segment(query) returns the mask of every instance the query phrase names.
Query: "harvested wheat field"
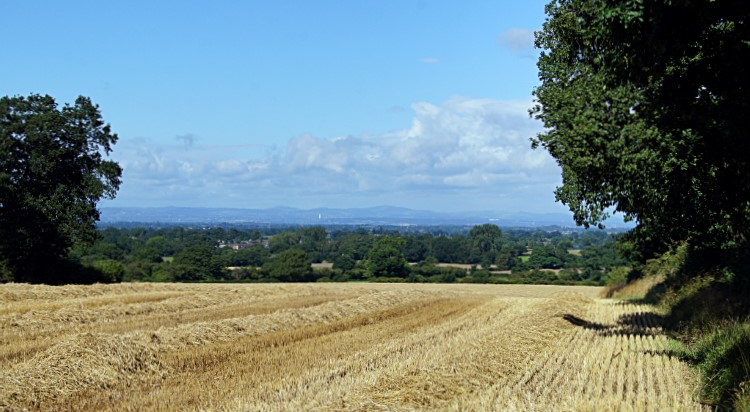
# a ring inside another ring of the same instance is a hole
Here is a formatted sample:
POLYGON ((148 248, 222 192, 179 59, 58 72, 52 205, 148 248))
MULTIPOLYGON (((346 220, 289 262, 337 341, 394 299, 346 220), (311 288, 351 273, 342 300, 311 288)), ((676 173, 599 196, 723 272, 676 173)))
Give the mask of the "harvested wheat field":
POLYGON ((54 287, 10 284, 0 286, 0 409, 90 410, 199 409, 244 410, 434 410, 699 410, 702 406, 694 401, 696 379, 686 365, 668 353, 657 315, 649 307, 598 299, 599 288, 542 286, 378 284, 266 284, 242 285, 130 284, 54 287))

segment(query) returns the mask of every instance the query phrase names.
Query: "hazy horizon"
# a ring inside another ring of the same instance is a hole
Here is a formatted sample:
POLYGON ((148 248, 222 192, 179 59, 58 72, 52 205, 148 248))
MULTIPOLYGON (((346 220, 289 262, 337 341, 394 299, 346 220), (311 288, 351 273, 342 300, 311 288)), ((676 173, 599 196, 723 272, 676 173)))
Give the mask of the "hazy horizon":
MULTIPOLYGON (((562 213, 557 212, 537 213, 515 210, 498 211, 486 210, 470 210, 458 212, 444 212, 426 209, 413 209, 387 205, 379 205, 362 208, 296 208, 285 206, 278 206, 267 208, 209 208, 182 206, 142 207, 102 207, 101 223, 161 223, 176 224, 185 223, 245 224, 249 223, 260 224, 345 225, 355 226, 368 225, 409 225, 426 226, 437 225, 460 226, 490 223, 503 227, 532 227, 555 226, 572 228, 576 226, 570 212, 562 213)), ((607 219, 604 223, 608 229, 621 229, 634 227, 634 222, 624 222, 620 215, 607 219)))

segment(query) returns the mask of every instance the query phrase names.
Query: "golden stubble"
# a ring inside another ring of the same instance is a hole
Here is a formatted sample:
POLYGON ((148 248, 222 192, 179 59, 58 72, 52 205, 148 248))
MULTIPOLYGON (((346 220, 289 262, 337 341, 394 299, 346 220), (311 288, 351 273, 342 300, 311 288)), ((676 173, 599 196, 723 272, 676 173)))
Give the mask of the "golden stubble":
POLYGON ((651 307, 597 299, 599 288, 511 285, 319 284, 205 285, 165 284, 132 284, 54 287, 11 284, 0 286, 0 409, 123 410, 171 410, 178 409, 233 410, 639 410, 702 409, 694 400, 696 380, 687 366, 669 353, 658 316, 651 307))

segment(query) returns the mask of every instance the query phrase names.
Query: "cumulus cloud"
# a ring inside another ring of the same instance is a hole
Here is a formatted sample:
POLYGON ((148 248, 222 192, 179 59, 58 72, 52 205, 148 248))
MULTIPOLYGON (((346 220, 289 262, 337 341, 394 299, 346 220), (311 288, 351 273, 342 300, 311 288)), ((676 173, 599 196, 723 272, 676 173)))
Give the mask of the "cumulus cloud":
POLYGON ((523 54, 530 54, 533 52, 534 44, 534 30, 523 28, 509 28, 500 34, 497 39, 499 44, 507 48, 513 52, 523 54))
POLYGON ((412 105, 415 114, 411 127, 382 135, 338 138, 330 140, 316 138, 306 135, 290 140, 286 160, 294 172, 317 170, 357 177, 358 186, 389 188, 407 187, 413 184, 438 188, 446 186, 477 187, 486 186, 503 180, 503 176, 511 176, 517 180, 532 179, 539 174, 546 176, 557 171, 549 157, 544 151, 532 151, 529 147, 529 138, 539 131, 539 125, 528 117, 529 102, 513 102, 455 97, 440 105, 421 103, 412 105))
POLYGON ((197 144, 187 150, 152 144, 142 138, 123 142, 114 153, 124 169, 124 181, 129 190, 151 191, 154 196, 194 197, 192 204, 201 203, 198 199, 213 199, 221 205, 221 199, 240 196, 256 199, 274 199, 273 204, 296 205, 295 199, 342 199, 358 195, 363 201, 396 203, 391 199, 417 192, 426 199, 464 200, 465 194, 488 192, 500 197, 522 192, 534 187, 541 188, 551 196, 551 189, 559 179, 559 170, 547 153, 541 150, 531 150, 529 139, 541 130, 540 124, 527 116, 531 101, 506 101, 454 97, 441 104, 422 102, 411 105, 414 115, 410 127, 382 134, 323 138, 307 134, 291 139, 283 150, 268 150, 254 156, 243 156, 235 147, 202 147, 197 144))
POLYGON ((345 172, 348 164, 349 151, 347 147, 349 138, 344 138, 329 140, 319 138, 309 135, 304 135, 289 141, 285 162, 293 172, 294 171, 313 169, 318 169, 340 173, 345 172))

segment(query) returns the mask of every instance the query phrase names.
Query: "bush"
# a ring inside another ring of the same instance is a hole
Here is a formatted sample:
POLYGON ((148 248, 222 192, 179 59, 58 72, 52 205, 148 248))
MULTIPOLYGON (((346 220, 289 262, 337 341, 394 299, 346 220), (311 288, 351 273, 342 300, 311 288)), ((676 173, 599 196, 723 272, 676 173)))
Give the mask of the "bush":
POLYGON ((173 274, 169 269, 170 264, 165 263, 159 265, 152 271, 151 278, 151 282, 172 282, 175 280, 173 274))
POLYGON ((355 268, 357 261, 347 254, 338 254, 333 260, 333 268, 342 270, 346 272, 351 270, 355 268))
POLYGON ((122 282, 125 272, 124 264, 114 260, 108 259, 106 260, 101 260, 94 262, 93 266, 96 270, 100 272, 102 277, 102 281, 107 283, 116 282, 122 282))
POLYGON ((637 271, 633 271, 629 276, 629 280, 639 277, 656 277, 666 279, 672 279, 672 283, 676 283, 685 277, 685 263, 687 259, 688 252, 688 248, 686 244, 682 244, 674 249, 666 252, 657 258, 649 259, 644 266, 641 272, 637 271))
POLYGON ((557 276, 554 272, 537 270, 532 270, 528 276, 532 283, 550 283, 557 280, 557 276))
POLYGON ((456 280, 456 275, 454 271, 446 271, 439 275, 441 284, 442 283, 454 283, 456 280))
POLYGON ((471 275, 471 279, 472 283, 487 283, 490 277, 490 272, 486 270, 472 270, 471 275))
POLYGON ((419 265, 410 267, 410 273, 407 279, 411 282, 419 283, 423 282, 436 283, 455 283, 457 278, 464 277, 466 274, 465 270, 459 268, 447 267, 438 267, 433 265, 420 263, 419 265))
POLYGON ((243 267, 243 268, 231 270, 227 270, 222 278, 229 281, 259 281, 263 280, 263 276, 262 272, 254 267, 243 267))
POLYGON ((327 279, 327 281, 344 282, 348 281, 349 277, 347 273, 341 270, 324 268, 322 269, 314 270, 313 273, 314 281, 318 281, 322 278, 327 279))
POLYGON ((350 280, 351 279, 348 273, 340 271, 335 271, 332 276, 330 276, 333 281, 338 282, 346 282, 350 280))
POLYGON ((622 266, 613 268, 604 276, 604 281, 606 285, 623 285, 627 283, 631 268, 622 266))
POLYGON ((385 236, 377 239, 375 243, 368 253, 367 266, 369 274, 373 277, 398 277, 405 278, 409 272, 409 268, 402 252, 401 251, 405 245, 405 241, 400 238, 386 237, 385 236))
POLYGON ((358 266, 351 270, 346 272, 347 275, 353 280, 365 280, 367 279, 369 275, 366 269, 362 267, 358 266))
POLYGON ((263 265, 263 271, 268 274, 269 278, 285 282, 297 282, 314 281, 315 279, 313 271, 307 253, 299 249, 288 249, 279 253, 269 262, 263 265))
POLYGON ((174 275, 175 280, 186 280, 190 281, 197 280, 206 280, 221 277, 222 273, 222 266, 219 260, 214 258, 212 248, 205 246, 194 246, 182 250, 174 256, 174 263, 184 266, 179 268, 173 268, 179 272, 174 275), (192 267, 190 271, 184 267, 192 267))
POLYGON ((131 262, 125 265, 124 271, 123 281, 146 281, 151 279, 152 272, 155 265, 154 263, 146 261, 139 260, 137 261, 131 262))
POLYGON ((212 278, 210 273, 204 268, 188 264, 175 263, 167 265, 167 270, 170 274, 170 278, 175 281, 181 282, 202 281, 211 280, 212 278))

